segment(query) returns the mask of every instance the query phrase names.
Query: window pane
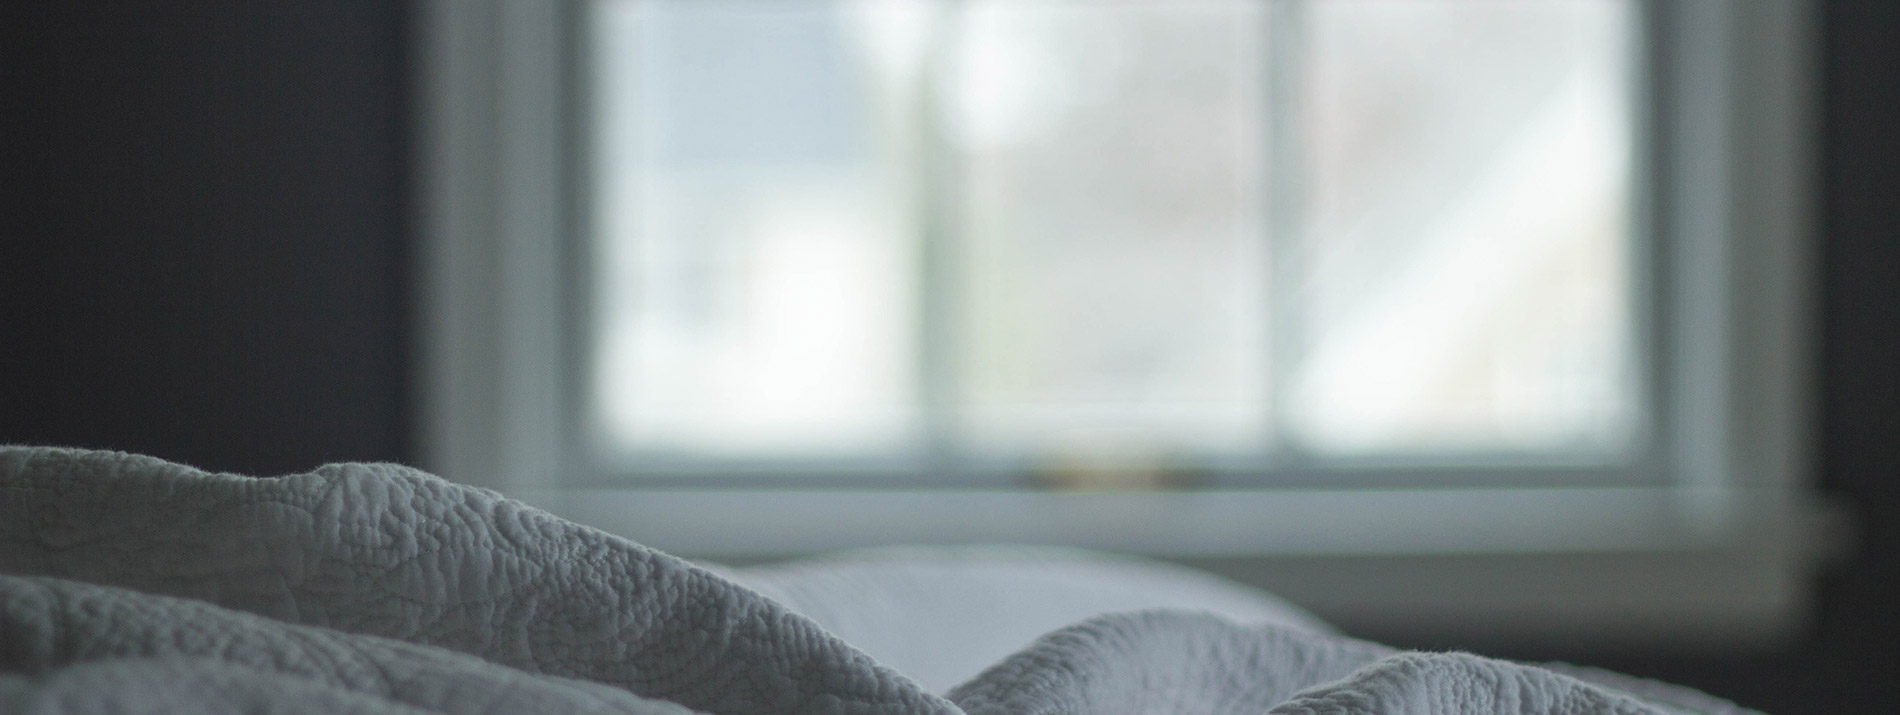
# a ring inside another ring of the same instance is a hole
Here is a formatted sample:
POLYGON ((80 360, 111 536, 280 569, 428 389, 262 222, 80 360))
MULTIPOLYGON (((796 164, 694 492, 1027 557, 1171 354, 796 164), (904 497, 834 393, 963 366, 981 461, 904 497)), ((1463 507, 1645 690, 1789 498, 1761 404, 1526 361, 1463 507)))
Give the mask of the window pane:
POLYGON ((1340 456, 1501 455, 1597 459, 1624 454, 1640 417, 1631 232, 1632 0, 782 0, 604 0, 594 5, 595 324, 592 423, 609 447, 655 464, 947 455, 957 459, 1201 460, 1261 465, 1272 450, 1290 447, 1320 465, 1340 456))
POLYGON ((1288 386, 1293 435, 1312 450, 1342 454, 1401 451, 1603 451, 1627 441, 1636 410, 1632 349, 1629 217, 1631 137, 1630 4, 1616 1, 1514 2, 1474 0, 1331 0, 1307 5, 1300 125, 1306 182, 1297 335, 1301 357, 1288 386))
POLYGON ((830 3, 650 0, 597 6, 596 70, 598 273, 596 416, 607 440, 620 449, 720 455, 850 454, 899 448, 914 432, 915 259, 911 117, 907 112, 916 70, 876 27, 830 3))
POLYGON ((1268 434, 1267 255, 1263 231, 1265 135, 1265 4, 1246 0, 1150 2, 997 1, 965 3, 945 90, 950 145, 959 156, 956 356, 966 439, 978 449, 1060 456, 1104 450, 1147 458, 1178 451, 1245 453, 1260 448, 1268 434))

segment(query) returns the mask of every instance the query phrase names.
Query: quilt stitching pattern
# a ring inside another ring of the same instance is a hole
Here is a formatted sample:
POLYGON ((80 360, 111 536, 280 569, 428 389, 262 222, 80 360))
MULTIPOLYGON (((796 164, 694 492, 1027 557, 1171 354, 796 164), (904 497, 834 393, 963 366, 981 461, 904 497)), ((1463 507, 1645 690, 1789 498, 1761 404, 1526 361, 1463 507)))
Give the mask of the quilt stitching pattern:
POLYGON ((1157 609, 1099 615, 1050 632, 939 696, 833 633, 869 634, 886 654, 927 653, 934 647, 852 627, 848 617, 896 619, 916 604, 872 599, 885 580, 847 571, 851 562, 724 575, 479 490, 396 465, 331 465, 303 474, 265 479, 216 474, 125 453, 0 446, 0 712, 87 715, 134 712, 603 713, 1051 715, 1097 713, 1351 713, 1646 714, 1747 712, 1706 696, 1585 669, 1517 664, 1460 653, 1406 653, 1294 623, 1244 623, 1212 613, 1157 609), (840 591, 860 609, 812 600, 840 591), (767 593, 826 615, 823 625, 767 593))

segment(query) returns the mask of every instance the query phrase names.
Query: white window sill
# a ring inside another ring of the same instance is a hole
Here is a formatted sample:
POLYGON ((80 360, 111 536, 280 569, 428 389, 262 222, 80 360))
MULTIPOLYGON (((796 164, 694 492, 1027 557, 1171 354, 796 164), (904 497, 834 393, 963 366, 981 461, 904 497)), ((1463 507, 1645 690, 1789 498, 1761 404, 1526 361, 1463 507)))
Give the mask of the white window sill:
POLYGON ((1072 493, 1012 491, 714 491, 603 489, 530 492, 521 495, 561 515, 672 553, 730 563, 749 563, 843 549, 893 545, 1023 544, 1098 549, 1174 560, 1274 591, 1356 635, 1387 640, 1520 650, 1561 643, 1569 650, 1603 647, 1765 649, 1787 641, 1805 626, 1810 571, 1838 540, 1841 518, 1823 505, 1771 491, 1646 488, 1555 488, 1463 490, 1308 490, 1072 493))
POLYGON ((574 489, 522 494, 562 516, 628 536, 661 550, 712 556, 759 558, 903 543, 931 545, 1014 543, 1088 548, 1165 557, 1338 556, 1524 553, 1685 552, 1752 544, 1792 544, 1805 549, 1813 535, 1817 508, 1772 491, 1618 488, 1353 490, 1231 490, 1128 492, 1064 492, 992 490, 696 490, 574 489))

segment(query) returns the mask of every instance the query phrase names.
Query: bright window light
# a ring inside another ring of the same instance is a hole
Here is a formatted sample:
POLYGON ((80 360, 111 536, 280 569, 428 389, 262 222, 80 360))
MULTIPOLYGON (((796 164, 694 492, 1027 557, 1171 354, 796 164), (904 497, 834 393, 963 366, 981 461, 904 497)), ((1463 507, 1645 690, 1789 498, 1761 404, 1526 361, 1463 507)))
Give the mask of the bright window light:
POLYGON ((1639 224, 1634 215, 1639 18, 1631 0, 1090 0, 840 1, 602 0, 589 18, 592 331, 585 390, 592 438, 630 469, 766 472, 784 464, 872 464, 914 472, 1110 464, 1241 472, 1358 461, 1616 464, 1633 459, 1648 419, 1639 224))

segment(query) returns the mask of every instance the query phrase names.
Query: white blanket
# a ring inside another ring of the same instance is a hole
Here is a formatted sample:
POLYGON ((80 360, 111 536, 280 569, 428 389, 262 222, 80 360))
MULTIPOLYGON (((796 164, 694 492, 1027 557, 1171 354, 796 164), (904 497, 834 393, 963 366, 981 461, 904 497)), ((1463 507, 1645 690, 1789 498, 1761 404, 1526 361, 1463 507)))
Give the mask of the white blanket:
POLYGON ((1088 714, 1093 713, 1523 713, 1744 713, 1694 691, 1583 669, 1521 665, 1459 653, 1408 653, 1342 637, 1285 603, 1210 578, 1150 564, 1053 552, 889 552, 753 570, 710 570, 477 489, 394 465, 333 465, 305 474, 263 479, 218 474, 124 453, 0 447, 0 713, 604 713, 758 715, 782 713, 1088 714))

